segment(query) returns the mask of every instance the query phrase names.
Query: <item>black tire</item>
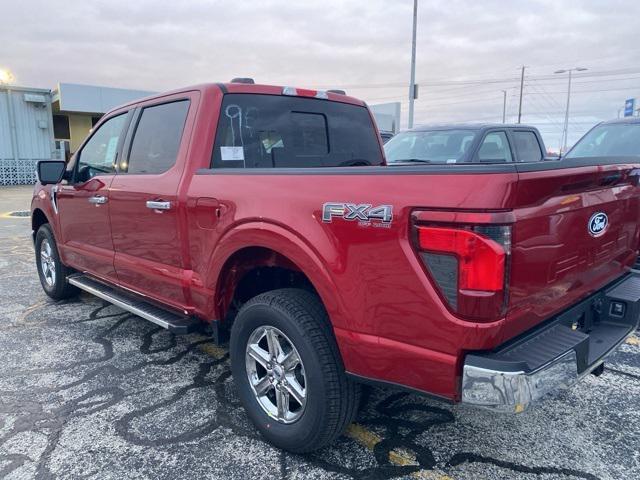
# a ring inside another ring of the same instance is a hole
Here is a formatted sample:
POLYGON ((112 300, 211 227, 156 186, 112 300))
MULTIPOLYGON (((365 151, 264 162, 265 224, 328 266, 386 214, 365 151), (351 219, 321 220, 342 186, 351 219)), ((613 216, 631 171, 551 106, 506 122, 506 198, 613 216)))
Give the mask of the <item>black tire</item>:
POLYGON ((38 229, 35 239, 35 246, 36 264, 41 285, 46 294, 54 300, 61 300, 69 298, 78 294, 80 290, 67 282, 67 277, 74 271, 62 263, 60 259, 54 235, 49 224, 44 224, 38 229), (41 257, 43 246, 49 246, 50 255, 51 260, 48 267, 54 272, 53 276, 46 274, 43 270, 43 264, 41 257))
POLYGON ((267 441, 280 448, 296 453, 305 453, 321 448, 333 442, 355 418, 359 404, 360 386, 347 378, 327 314, 319 298, 310 292, 296 289, 280 289, 261 294, 248 301, 240 310, 233 324, 230 342, 231 367, 240 399, 250 418, 267 441), (296 349, 305 368, 306 404, 298 419, 291 423, 285 424, 267 414, 259 402, 249 381, 246 364, 246 351, 250 336, 262 326, 274 327, 282 332, 296 349))

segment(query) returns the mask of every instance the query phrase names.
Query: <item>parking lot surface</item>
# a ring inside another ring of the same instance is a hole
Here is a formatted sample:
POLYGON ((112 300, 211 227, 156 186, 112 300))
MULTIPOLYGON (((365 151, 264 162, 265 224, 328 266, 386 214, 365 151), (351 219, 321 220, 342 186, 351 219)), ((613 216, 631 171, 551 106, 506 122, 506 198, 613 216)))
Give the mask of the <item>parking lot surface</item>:
POLYGON ((263 441, 250 424, 235 394, 226 350, 202 335, 174 336, 142 319, 87 295, 66 302, 52 302, 41 290, 35 270, 28 218, 9 216, 7 212, 29 210, 30 188, 0 188, 0 463, 0 478, 15 479, 48 478, 187 479, 207 478, 292 479, 404 478, 431 479, 640 479, 640 342, 637 335, 629 339, 608 361, 602 377, 587 376, 579 385, 518 416, 504 416, 442 403, 398 391, 367 389, 359 416, 335 445, 310 455, 293 455, 278 450, 263 441))

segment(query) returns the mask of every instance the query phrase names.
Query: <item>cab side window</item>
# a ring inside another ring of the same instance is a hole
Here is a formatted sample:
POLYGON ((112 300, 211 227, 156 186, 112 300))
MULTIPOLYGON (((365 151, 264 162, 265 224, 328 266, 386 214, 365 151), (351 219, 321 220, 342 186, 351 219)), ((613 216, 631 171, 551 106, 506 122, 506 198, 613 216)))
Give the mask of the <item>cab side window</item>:
POLYGON ((139 174, 158 174, 166 172, 175 164, 189 107, 189 100, 182 100, 143 108, 139 118, 129 152, 128 161, 121 162, 119 166, 120 173, 139 174))
POLYGON ((506 133, 501 131, 497 132, 491 132, 486 135, 479 149, 477 156, 479 162, 484 163, 497 163, 510 162, 512 161, 512 157, 509 144, 507 138, 506 133))
POLYGON ((79 181, 86 181, 97 175, 115 174, 115 167, 119 141, 123 133, 123 128, 126 122, 127 114, 123 113, 108 120, 100 126, 83 147, 79 153, 77 176, 75 177, 79 181))
POLYGON ((543 156, 541 148, 536 135, 530 131, 513 131, 513 137, 518 157, 518 162, 538 162, 542 160, 543 156))

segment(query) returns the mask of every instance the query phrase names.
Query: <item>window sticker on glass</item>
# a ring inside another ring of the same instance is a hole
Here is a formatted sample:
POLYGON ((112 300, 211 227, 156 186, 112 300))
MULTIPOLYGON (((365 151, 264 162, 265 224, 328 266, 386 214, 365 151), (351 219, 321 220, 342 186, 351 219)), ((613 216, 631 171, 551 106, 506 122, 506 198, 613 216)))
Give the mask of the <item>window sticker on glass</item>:
POLYGON ((105 157, 105 165, 114 163, 116 155, 117 146, 119 137, 115 136, 110 138, 106 148, 105 157))
POLYGON ((244 161, 244 150, 242 146, 220 146, 221 160, 223 161, 244 161))

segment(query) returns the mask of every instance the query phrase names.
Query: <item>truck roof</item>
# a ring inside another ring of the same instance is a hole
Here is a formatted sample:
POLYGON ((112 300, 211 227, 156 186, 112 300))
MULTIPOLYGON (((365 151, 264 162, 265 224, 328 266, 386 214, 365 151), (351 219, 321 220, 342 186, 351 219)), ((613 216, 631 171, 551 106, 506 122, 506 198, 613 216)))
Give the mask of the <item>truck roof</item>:
MULTIPOLYGON (((135 100, 119 106, 112 110, 116 110, 145 101, 179 93, 193 91, 198 91, 205 93, 222 90, 223 93, 247 93, 273 95, 283 95, 285 88, 290 90, 292 89, 296 91, 298 96, 311 98, 315 98, 316 92, 325 92, 327 97, 322 100, 333 101, 361 106, 366 106, 366 103, 359 99, 347 95, 319 90, 288 86, 282 86, 259 84, 224 82, 217 83, 207 83, 184 87, 156 94, 135 100)), ((297 96, 295 94, 289 93, 289 95, 297 96)))
POLYGON ((509 129, 513 129, 524 128, 537 130, 536 127, 524 124, 513 124, 491 123, 451 123, 447 124, 443 124, 423 125, 415 127, 406 131, 421 131, 444 130, 459 129, 479 131, 496 128, 509 129))
POLYGON ((640 122, 640 117, 623 117, 625 118, 621 118, 607 121, 601 122, 601 124, 639 124, 640 122))

